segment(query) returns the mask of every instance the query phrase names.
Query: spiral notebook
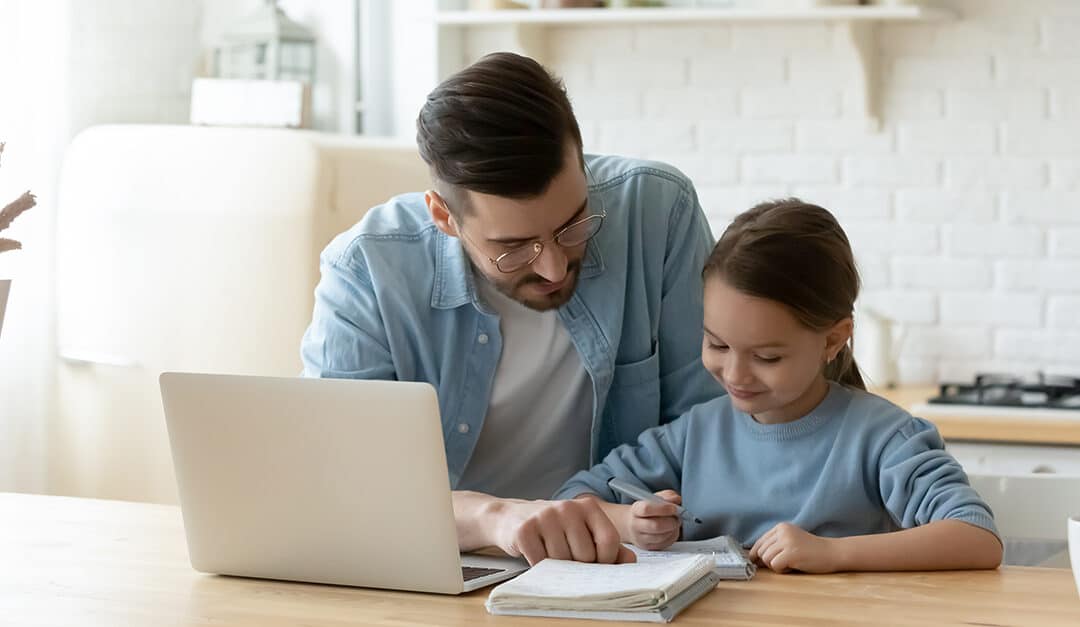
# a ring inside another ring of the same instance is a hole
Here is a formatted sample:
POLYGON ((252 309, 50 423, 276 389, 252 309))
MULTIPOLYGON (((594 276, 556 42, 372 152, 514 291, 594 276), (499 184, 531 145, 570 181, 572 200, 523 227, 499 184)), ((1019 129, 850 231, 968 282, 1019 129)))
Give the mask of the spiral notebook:
POLYGON ((491 614, 654 622, 669 622, 682 610, 715 588, 720 578, 709 555, 683 555, 675 557, 649 560, 628 564, 602 564, 546 559, 515 579, 496 586, 489 595, 486 606, 491 614))
POLYGON ((639 562, 668 559, 693 554, 707 555, 712 557, 715 565, 714 570, 722 579, 741 580, 751 580, 756 572, 756 565, 749 559, 747 551, 736 541, 729 536, 719 536, 705 540, 676 542, 666 549, 658 551, 650 551, 630 545, 625 545, 636 554, 639 562))

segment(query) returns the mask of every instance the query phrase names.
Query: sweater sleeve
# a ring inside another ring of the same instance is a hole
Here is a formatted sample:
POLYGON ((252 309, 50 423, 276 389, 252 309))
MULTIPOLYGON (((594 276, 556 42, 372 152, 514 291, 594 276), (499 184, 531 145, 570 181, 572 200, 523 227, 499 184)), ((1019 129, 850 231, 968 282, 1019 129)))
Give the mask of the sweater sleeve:
POLYGON ((646 430, 640 434, 635 444, 623 444, 612 450, 601 463, 575 474, 555 493, 554 499, 570 499, 585 493, 594 494, 607 501, 617 503, 632 503, 633 499, 614 492, 608 485, 609 479, 617 477, 652 492, 666 489, 680 489, 686 432, 692 416, 684 415, 673 422, 646 430))
POLYGON ((944 444, 936 428, 928 421, 913 417, 890 436, 881 454, 879 470, 880 493, 885 506, 893 519, 901 528, 910 528, 939 520, 951 519, 966 522, 988 530, 999 537, 990 508, 970 485, 960 463, 944 450, 944 444))

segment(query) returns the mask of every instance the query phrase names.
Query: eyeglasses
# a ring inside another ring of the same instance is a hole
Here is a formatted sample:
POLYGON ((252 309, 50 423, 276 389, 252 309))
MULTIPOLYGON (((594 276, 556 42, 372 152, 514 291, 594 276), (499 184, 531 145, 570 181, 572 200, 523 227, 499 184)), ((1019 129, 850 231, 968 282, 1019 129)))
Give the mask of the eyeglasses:
MULTIPOLYGON (((598 233, 606 216, 606 212, 588 216, 565 227, 553 235, 550 240, 562 248, 573 248, 584 244, 598 233)), ((494 258, 488 257, 489 261, 502 273, 513 273, 535 262, 543 252, 545 247, 545 240, 538 239, 530 243, 517 247, 494 258)))
MULTIPOLYGON (((538 239, 504 253, 494 258, 489 256, 488 260, 502 273, 509 274, 516 272, 534 263, 543 252, 547 241, 552 241, 562 248, 572 248, 583 245, 598 233, 606 216, 606 209, 603 203, 603 196, 600 194, 600 213, 591 215, 570 224, 556 232, 550 239, 538 239)), ((475 247, 480 248, 460 227, 457 231, 475 247)), ((584 169, 587 181, 594 180, 589 167, 585 164, 584 169)), ((587 198, 587 210, 592 207, 591 198, 587 198)))
MULTIPOLYGON (((516 272, 536 261, 544 251, 546 241, 552 241, 562 248, 572 248, 583 245, 598 233, 607 215, 601 198, 601 212, 574 222, 559 230, 548 240, 537 239, 529 243, 512 249, 494 258, 489 256, 488 259, 500 272, 508 274, 516 272)), ((465 237, 474 247, 480 248, 463 230, 459 229, 459 233, 465 237)))

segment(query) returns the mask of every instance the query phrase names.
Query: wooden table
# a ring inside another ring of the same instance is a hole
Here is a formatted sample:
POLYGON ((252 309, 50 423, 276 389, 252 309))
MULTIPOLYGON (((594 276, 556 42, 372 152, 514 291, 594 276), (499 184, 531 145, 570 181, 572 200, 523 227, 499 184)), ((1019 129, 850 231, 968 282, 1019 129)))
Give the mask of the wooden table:
MULTIPOLYGON (((308 627, 356 625, 496 625, 538 627, 545 624, 602 626, 601 622, 490 616, 483 608, 486 590, 455 597, 201 575, 190 569, 179 511, 176 507, 60 497, 0 494, 0 625, 24 627, 231 626, 270 627, 299 624, 308 627)), ((995 571, 888 574, 778 575, 762 570, 752 582, 725 582, 675 620, 679 625, 908 625, 915 627, 934 625, 1080 625, 1080 600, 1069 570, 1005 568, 995 571)))
MULTIPOLYGON (((1080 446, 1080 421, 1072 420, 1053 419, 1038 415, 996 416, 991 414, 970 416, 940 415, 922 411, 915 414, 934 423, 945 440, 997 443, 1047 444, 1052 445, 1080 446)), ((876 388, 871 391, 910 411, 912 406, 921 403, 938 394, 937 386, 903 386, 892 389, 876 388)))

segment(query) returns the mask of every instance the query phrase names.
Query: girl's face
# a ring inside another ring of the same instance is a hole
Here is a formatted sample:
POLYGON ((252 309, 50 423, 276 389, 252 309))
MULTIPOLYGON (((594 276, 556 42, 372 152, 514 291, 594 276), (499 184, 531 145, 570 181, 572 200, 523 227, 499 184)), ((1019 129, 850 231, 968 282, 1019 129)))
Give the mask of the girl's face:
POLYGON ((745 294, 736 290, 721 278, 714 276, 705 281, 702 359, 705 366, 730 394, 734 406, 762 423, 780 423, 793 421, 809 413, 826 395, 829 387, 824 377, 824 367, 840 350, 850 337, 852 329, 851 318, 843 319, 826 331, 814 331, 801 324, 786 306, 778 302, 745 294))

